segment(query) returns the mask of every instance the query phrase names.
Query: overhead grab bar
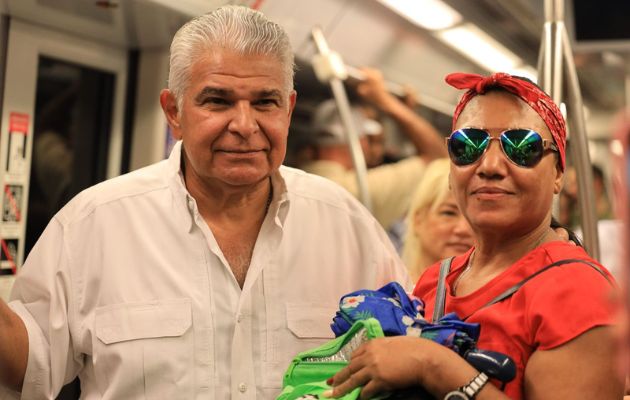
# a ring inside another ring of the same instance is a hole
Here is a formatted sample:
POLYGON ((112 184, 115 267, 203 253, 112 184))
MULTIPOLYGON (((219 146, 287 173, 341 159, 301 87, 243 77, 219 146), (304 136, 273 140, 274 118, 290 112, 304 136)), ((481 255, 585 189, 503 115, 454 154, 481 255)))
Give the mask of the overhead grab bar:
MULTIPOLYGON (((455 108, 455 104, 452 104, 429 95, 425 94, 419 92, 420 104, 432 110, 439 112, 451 117, 455 108)), ((388 91, 395 96, 403 99, 406 95, 404 86, 398 83, 390 81, 385 81, 385 86, 388 91)), ((365 74, 359 69, 353 66, 345 65, 349 77, 359 81, 365 80, 365 74)))

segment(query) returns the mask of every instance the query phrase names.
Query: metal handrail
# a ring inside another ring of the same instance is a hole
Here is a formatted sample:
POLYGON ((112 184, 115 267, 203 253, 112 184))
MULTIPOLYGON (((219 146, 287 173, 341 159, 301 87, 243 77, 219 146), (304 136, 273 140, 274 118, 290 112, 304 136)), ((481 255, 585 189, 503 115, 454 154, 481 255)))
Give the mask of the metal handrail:
MULTIPOLYGON (((424 93, 419 93, 421 101, 421 105, 451 117, 455 108, 455 105, 424 93)), ((406 95, 404 87, 398 83, 390 81, 385 81, 385 86, 388 91, 395 96, 403 99, 406 95)), ((366 79, 365 74, 358 68, 347 65, 345 66, 349 76, 358 81, 362 81, 366 79)))
POLYGON ((574 159, 578 184, 578 197, 582 220, 582 229, 584 236, 584 244, 587 251, 593 258, 600 260, 599 238, 597 232, 597 220, 594 195, 588 188, 592 187, 593 181, 584 114, 583 102, 579 82, 568 35, 564 21, 564 0, 545 0, 545 21, 538 62, 539 82, 542 88, 547 91, 555 102, 559 105, 562 98, 562 88, 563 78, 567 79, 567 121, 571 130, 571 154, 574 159))
POLYGON ((311 34, 319 53, 319 56, 326 60, 331 70, 324 76, 318 74, 318 79, 325 79, 330 86, 338 109, 350 149, 359 191, 358 195, 359 199, 368 210, 372 208, 367 179, 367 168, 364 156, 359 140, 358 132, 353 119, 349 101, 344 87, 342 78, 347 77, 347 72, 343 69, 344 65, 340 62, 340 58, 334 59, 335 54, 331 51, 320 27, 316 27, 312 29, 311 34))

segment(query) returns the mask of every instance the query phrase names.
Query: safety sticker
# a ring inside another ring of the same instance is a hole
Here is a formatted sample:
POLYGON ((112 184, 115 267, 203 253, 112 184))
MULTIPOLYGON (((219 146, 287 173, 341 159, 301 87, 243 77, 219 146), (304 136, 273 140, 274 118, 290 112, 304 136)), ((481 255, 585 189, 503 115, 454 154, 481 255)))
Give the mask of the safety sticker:
POLYGON ((29 115, 15 112, 11 112, 9 118, 8 155, 6 162, 6 171, 12 174, 23 174, 26 170, 26 151, 29 120, 29 115))
POLYGON ((0 239, 0 275, 16 275, 16 263, 15 261, 17 257, 18 247, 18 239, 6 239, 2 238, 4 239, 0 239))
POLYGON ((22 218, 22 208, 23 186, 21 185, 6 184, 4 188, 2 207, 2 222, 19 222, 22 218))

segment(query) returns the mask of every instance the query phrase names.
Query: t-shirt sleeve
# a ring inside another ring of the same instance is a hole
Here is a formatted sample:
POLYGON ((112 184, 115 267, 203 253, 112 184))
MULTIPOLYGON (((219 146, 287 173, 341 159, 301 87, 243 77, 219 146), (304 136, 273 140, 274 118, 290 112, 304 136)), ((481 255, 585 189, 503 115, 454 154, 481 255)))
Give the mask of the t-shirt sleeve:
POLYGON ((560 346, 592 328, 613 324, 615 306, 613 292, 617 289, 605 277, 593 268, 585 264, 575 263, 550 269, 531 281, 527 285, 533 284, 529 289, 532 301, 528 302, 527 321, 530 325, 528 331, 532 336, 530 343, 534 343, 539 350, 547 350, 560 346))
POLYGON ((428 292, 435 288, 437 284, 437 280, 439 273, 439 263, 438 263, 431 266, 424 271, 418 280, 415 284, 413 292, 414 296, 421 298, 426 296, 428 292))

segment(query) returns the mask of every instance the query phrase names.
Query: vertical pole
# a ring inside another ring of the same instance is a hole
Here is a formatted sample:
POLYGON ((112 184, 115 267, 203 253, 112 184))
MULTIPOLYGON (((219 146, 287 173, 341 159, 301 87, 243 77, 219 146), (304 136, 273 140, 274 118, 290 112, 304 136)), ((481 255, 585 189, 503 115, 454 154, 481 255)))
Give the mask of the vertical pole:
POLYGON ((543 69, 541 75, 541 86, 551 97, 556 104, 560 104, 562 97, 562 85, 563 59, 562 36, 561 27, 559 23, 564 13, 560 11, 564 6, 563 0, 545 0, 545 17, 546 21, 544 25, 543 40, 544 45, 543 58, 543 69))
POLYGON ((367 179, 367 167, 352 114, 351 108, 346 94, 345 87, 340 79, 334 78, 330 81, 330 84, 344 128, 350 149, 356 175, 359 192, 359 199, 368 210, 372 210, 371 198, 369 193, 367 179))
MULTIPOLYGON (((543 37, 539 57, 540 85, 550 96, 557 105, 560 105, 562 98, 562 56, 561 36, 558 27, 558 7, 557 0, 545 0, 544 6, 545 16, 545 22, 543 28, 543 37)), ((555 195, 552 207, 552 213, 558 216, 560 209, 560 205, 559 196, 555 195)))
MULTIPOLYGON (((587 189, 592 186, 592 174, 583 109, 583 104, 576 69, 564 20, 564 0, 545 0, 545 20, 538 63, 541 87, 550 95, 556 104, 560 104, 562 97, 562 81, 564 77, 568 80, 567 92, 569 105, 567 121, 571 130, 571 153, 575 165, 578 182, 578 196, 582 219, 582 226, 585 248, 594 259, 600 260, 599 245, 597 234, 597 220, 593 193, 587 189)), ((557 198, 553 207, 557 209, 558 205, 557 198)))
MULTIPOLYGON (((372 210, 371 198, 369 193, 367 179, 367 169, 365 160, 352 114, 349 101, 342 80, 332 74, 329 79, 329 83, 334 96, 350 149, 355 171, 359 193, 359 199, 368 210, 372 210)), ((312 31, 312 36, 320 54, 326 56, 330 54, 330 50, 321 30, 315 27, 312 31)))
POLYGON ((545 22, 543 26, 543 33, 539 51, 537 68, 538 72, 538 85, 547 93, 547 87, 550 80, 551 72, 551 57, 550 43, 551 41, 551 32, 550 23, 545 22))
POLYGON ((584 236, 584 244, 587 251, 595 260, 600 260, 600 253, 597 229, 597 219, 594 195, 592 190, 593 180, 584 114, 584 108, 578 78, 567 31, 563 29, 563 38, 566 76, 568 83, 568 97, 572 134, 571 149, 575 164, 577 178, 579 203, 582 219, 582 229, 584 236))

